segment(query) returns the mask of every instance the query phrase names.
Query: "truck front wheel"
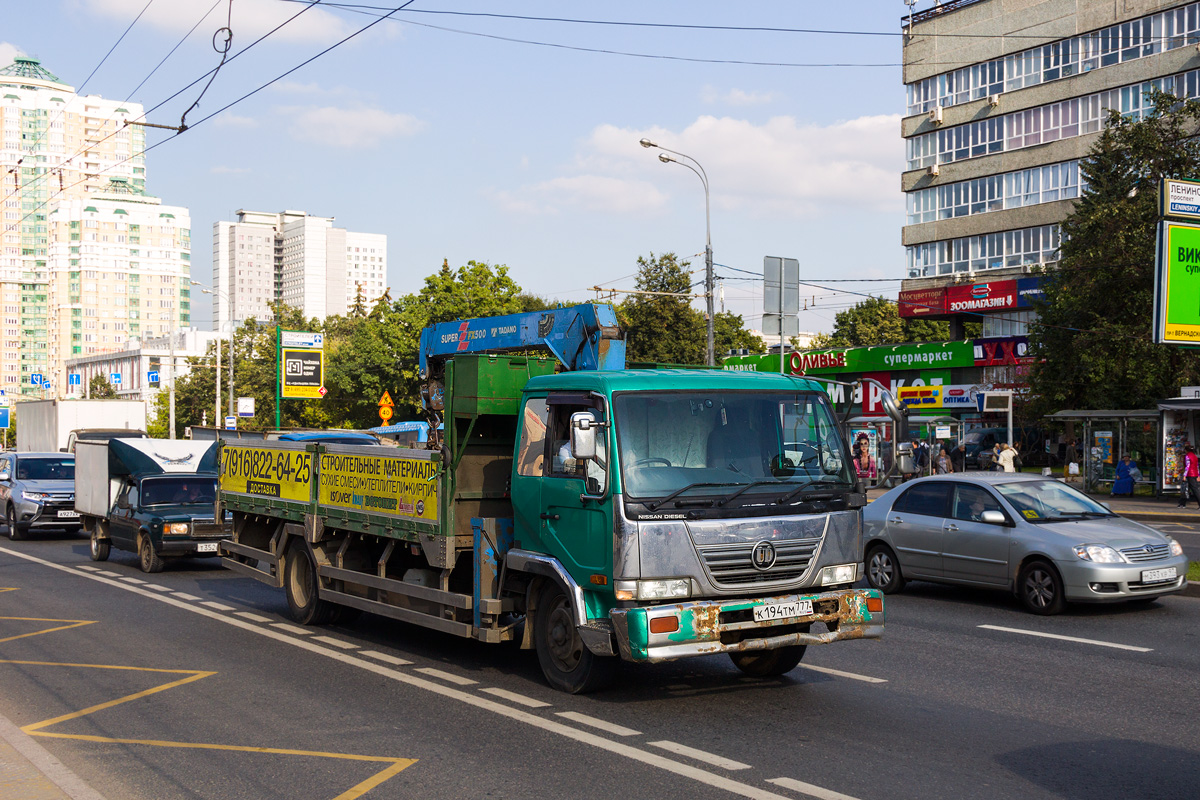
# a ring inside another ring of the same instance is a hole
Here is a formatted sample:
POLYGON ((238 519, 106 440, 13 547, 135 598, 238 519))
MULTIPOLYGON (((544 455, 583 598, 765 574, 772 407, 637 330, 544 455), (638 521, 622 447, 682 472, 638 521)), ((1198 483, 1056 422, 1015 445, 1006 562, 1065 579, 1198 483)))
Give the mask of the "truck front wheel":
POLYGON ((90 553, 90 557, 92 561, 102 562, 108 559, 110 552, 110 540, 100 538, 100 530, 98 525, 94 525, 91 529, 90 553))
POLYGON ((574 694, 588 693, 602 688, 610 683, 615 676, 617 665, 614 658, 598 657, 586 648, 576 628, 570 600, 563 590, 555 583, 547 581, 539 593, 534 620, 535 645, 540 665, 548 682, 556 689, 574 694))
POLYGON ((322 625, 330 623, 337 613, 339 607, 327 601, 319 599, 319 581, 314 560, 308 549, 302 541, 296 540, 289 546, 285 559, 284 585, 291 616, 297 622, 304 625, 322 625))
POLYGON ((787 673, 799 665, 806 651, 806 645, 796 645, 776 649, 730 653, 731 659, 736 667, 744 673, 756 677, 776 677, 787 673))

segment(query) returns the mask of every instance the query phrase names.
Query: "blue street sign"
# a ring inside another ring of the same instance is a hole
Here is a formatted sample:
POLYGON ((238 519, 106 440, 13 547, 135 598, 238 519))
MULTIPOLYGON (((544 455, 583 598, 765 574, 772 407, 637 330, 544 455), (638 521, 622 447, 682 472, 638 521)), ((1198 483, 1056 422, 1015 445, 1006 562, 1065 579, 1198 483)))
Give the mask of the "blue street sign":
POLYGON ((49 389, 51 386, 51 381, 47 378, 43 378, 40 386, 44 389, 49 389))
POLYGON ((228 415, 224 417, 225 429, 230 430, 237 430, 237 416, 228 415))
POLYGON ((10 408, 5 407, 0 409, 0 429, 6 429, 10 428, 10 408))
POLYGON ((42 386, 43 376, 41 373, 35 373, 31 375, 31 384, 35 386, 42 386))
POLYGON ((68 378, 68 382, 69 386, 80 386, 82 377, 80 373, 69 373, 68 378))
POLYGON ((160 383, 159 371, 155 370, 150 370, 147 374, 149 383, 160 383))
POLYGON ((110 384, 115 387, 121 385, 122 381, 121 373, 110 373, 109 378, 110 384))

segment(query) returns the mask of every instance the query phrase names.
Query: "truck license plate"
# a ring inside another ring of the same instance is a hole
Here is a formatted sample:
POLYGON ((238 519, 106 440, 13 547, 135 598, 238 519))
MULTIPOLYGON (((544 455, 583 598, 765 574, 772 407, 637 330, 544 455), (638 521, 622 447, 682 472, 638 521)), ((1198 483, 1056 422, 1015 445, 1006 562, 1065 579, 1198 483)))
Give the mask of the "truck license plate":
POLYGON ((72 518, 70 519, 78 518, 79 515, 77 511, 73 510, 59 510, 57 513, 57 518, 72 518))
POLYGON ((809 615, 813 613, 812 600, 798 600, 793 602, 783 603, 775 603, 758 606, 753 609, 754 622, 763 622, 776 621, 809 615))
POLYGON ((219 543, 214 541, 215 542, 202 542, 197 544, 197 552, 205 553, 208 552, 218 552, 219 543))
POLYGON ((1177 577, 1177 571, 1175 567, 1164 568, 1142 571, 1141 576, 1142 584, 1152 583, 1174 581, 1177 577))

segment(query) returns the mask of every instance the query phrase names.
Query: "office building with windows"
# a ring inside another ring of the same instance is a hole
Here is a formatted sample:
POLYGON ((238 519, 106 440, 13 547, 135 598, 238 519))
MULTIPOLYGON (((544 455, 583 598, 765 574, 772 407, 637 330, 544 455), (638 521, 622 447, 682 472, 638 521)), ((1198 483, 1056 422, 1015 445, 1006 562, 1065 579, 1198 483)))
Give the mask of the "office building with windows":
POLYGON ((301 310, 306 318, 320 318, 347 314, 360 290, 368 305, 385 292, 387 257, 387 235, 354 232, 333 226, 333 218, 313 216, 301 211, 261 212, 238 210, 236 222, 220 221, 213 225, 213 281, 218 294, 213 303, 213 327, 221 331, 232 319, 235 324, 250 318, 271 319, 271 303, 282 302, 301 310))
POLYGON ((1200 2, 1158 2, 1114 3, 1109 0, 1046 0, 1040 3, 1009 0, 947 0, 904 17, 903 71, 908 109, 902 123, 907 162, 902 181, 908 214, 901 238, 906 252, 906 275, 900 298, 901 315, 951 319, 956 338, 961 338, 962 321, 983 319, 983 338, 1024 336, 1033 314, 1028 299, 1039 291, 1035 268, 1055 266, 1061 223, 1084 188, 1078 165, 1098 137, 1110 109, 1136 118, 1147 111, 1146 93, 1154 88, 1188 98, 1200 98, 1200 2))
POLYGON ((47 391, 31 382, 34 375, 43 375, 50 383, 49 394, 61 396, 68 391, 64 370, 65 359, 124 347, 128 336, 160 333, 189 325, 188 287, 190 248, 187 209, 166 205, 146 194, 145 130, 134 123, 143 118, 142 105, 79 94, 31 57, 19 57, 0 70, 0 195, 4 216, 0 237, 0 299, 4 321, 0 343, 0 386, 7 394, 43 396, 47 391))

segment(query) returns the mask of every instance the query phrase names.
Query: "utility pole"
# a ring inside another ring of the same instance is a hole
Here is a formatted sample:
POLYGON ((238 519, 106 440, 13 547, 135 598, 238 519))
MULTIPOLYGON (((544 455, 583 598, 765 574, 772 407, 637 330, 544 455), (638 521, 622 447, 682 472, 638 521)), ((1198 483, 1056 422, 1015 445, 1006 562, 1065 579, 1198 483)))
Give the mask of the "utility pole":
POLYGON ((176 439, 175 388, 175 341, 176 323, 175 312, 173 309, 169 347, 170 359, 169 398, 169 439, 176 439))

